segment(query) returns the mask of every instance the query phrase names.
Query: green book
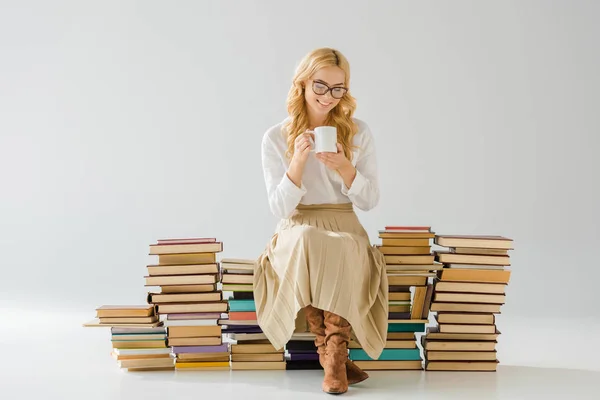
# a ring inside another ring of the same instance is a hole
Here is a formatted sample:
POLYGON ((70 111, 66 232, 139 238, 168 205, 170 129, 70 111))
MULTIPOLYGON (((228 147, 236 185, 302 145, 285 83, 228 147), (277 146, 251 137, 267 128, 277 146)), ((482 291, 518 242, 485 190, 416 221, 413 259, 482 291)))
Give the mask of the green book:
POLYGON ((229 298, 228 300, 229 306, 229 311, 238 312, 245 312, 256 311, 256 308, 254 300, 246 300, 229 298))
POLYGON ((425 323, 390 323, 392 324, 388 324, 388 332, 424 332, 425 330, 425 323))
MULTIPOLYGON (((421 353, 419 347, 414 349, 383 349, 383 350, 380 356, 377 360, 389 360, 400 361, 421 360, 421 353)), ((350 349, 349 358, 354 361, 365 361, 372 360, 363 349, 350 349)))

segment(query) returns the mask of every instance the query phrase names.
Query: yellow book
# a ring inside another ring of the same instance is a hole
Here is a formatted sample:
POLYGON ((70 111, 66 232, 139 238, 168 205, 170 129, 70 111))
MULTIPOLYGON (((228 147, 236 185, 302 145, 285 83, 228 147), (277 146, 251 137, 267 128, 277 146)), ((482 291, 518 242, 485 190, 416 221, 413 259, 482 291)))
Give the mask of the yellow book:
POLYGON ((201 368, 224 367, 229 368, 230 364, 229 365, 229 361, 225 362, 181 362, 177 361, 175 364, 177 369, 178 368, 201 368))

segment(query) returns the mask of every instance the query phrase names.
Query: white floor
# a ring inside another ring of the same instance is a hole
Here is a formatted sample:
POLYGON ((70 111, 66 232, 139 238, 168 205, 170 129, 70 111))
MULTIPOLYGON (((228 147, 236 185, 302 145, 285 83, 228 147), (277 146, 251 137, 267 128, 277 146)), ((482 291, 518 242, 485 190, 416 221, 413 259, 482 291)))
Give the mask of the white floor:
MULTIPOLYGON (((320 390, 322 371, 155 372, 131 373, 119 370, 110 355, 109 330, 104 328, 82 328, 81 324, 93 318, 93 313, 54 314, 4 308, 0 310, 4 328, 0 332, 0 340, 4 353, 0 367, 0 399, 27 399, 36 397, 46 399, 188 399, 251 399, 278 398, 293 399, 332 398, 320 390)), ((600 319, 557 321, 536 319, 498 318, 498 327, 502 333, 498 346, 500 365, 496 373, 404 372, 370 372, 371 378, 351 388, 345 397, 372 399, 542 399, 547 398, 600 399, 600 348, 596 342, 600 337, 600 319)))

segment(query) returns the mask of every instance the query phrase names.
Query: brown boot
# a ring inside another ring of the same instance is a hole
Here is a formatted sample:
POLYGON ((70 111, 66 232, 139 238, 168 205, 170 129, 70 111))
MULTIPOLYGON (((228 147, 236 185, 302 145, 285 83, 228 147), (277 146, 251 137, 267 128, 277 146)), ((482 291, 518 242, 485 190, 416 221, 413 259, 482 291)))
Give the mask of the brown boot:
POLYGON ((322 387, 325 392, 338 394, 347 392, 348 384, 345 364, 348 359, 348 350, 347 345, 350 339, 350 325, 347 320, 336 314, 324 310, 325 338, 325 347, 324 362, 325 376, 322 387))
MULTIPOLYGON (((316 335, 315 342, 319 356, 319 360, 322 367, 324 367, 325 337, 324 312, 310 305, 305 308, 306 319, 311 332, 316 335)), ((369 375, 357 366, 349 359, 345 362, 347 379, 349 385, 355 384, 363 381, 370 377, 369 375)))

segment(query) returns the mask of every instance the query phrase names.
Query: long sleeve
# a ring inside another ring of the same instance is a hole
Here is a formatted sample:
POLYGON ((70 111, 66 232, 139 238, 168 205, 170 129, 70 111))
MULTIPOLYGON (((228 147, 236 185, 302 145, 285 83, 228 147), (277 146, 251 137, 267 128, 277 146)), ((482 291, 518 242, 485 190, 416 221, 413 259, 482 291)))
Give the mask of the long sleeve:
POLYGON ((304 185, 299 189, 288 177, 286 165, 271 139, 266 134, 262 142, 262 152, 261 150, 263 171, 268 197, 269 205, 272 212, 275 216, 282 219, 290 217, 306 192, 304 185))
POLYGON ((364 133, 365 137, 363 141, 360 145, 359 153, 359 157, 356 164, 356 176, 349 189, 342 181, 341 193, 348 197, 355 206, 364 211, 367 211, 373 208, 378 204, 380 197, 377 160, 374 139, 368 127, 364 133))

